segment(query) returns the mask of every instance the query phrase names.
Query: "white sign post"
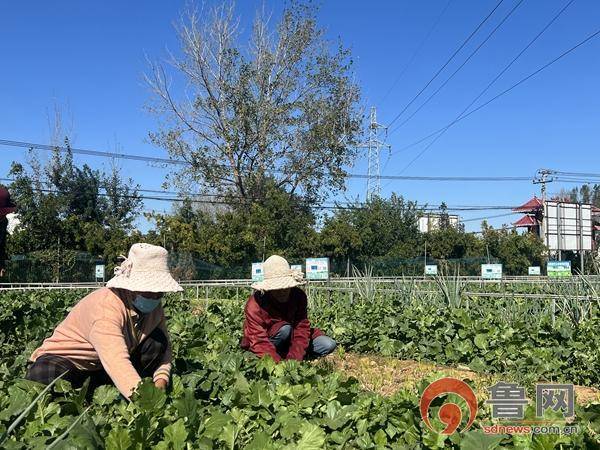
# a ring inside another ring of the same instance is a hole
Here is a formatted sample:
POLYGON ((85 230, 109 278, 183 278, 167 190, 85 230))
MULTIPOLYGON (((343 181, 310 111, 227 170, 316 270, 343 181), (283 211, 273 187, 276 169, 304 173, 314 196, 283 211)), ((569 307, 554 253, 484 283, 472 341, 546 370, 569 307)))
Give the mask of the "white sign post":
POLYGON ((481 264, 481 277, 484 279, 502 279, 502 264, 481 264))
POLYGON ((530 266, 528 269, 528 275, 531 276, 538 276, 541 274, 541 270, 540 266, 530 266))
POLYGON ((437 275, 438 273, 438 266, 436 265, 426 265, 425 268, 425 275, 437 275))
POLYGON ((252 281, 256 282, 259 281, 264 281, 263 264, 262 262, 258 262, 256 263, 252 263, 252 267, 251 271, 252 277, 252 281))
POLYGON ((306 258, 306 278, 310 280, 329 280, 329 258, 306 258))
POLYGON ((292 265, 290 266, 291 270, 295 271, 302 272, 302 266, 301 264, 299 265, 292 265))
POLYGON ((95 275, 96 281, 101 280, 104 282, 105 276, 105 268, 104 264, 96 264, 95 269, 95 275))

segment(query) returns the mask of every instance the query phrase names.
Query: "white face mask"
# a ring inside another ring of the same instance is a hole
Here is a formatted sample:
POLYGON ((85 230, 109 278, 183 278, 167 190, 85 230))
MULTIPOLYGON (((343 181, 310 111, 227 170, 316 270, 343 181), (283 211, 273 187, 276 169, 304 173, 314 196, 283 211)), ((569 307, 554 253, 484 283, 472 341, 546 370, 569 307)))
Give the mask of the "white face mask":
POLYGON ((151 312, 159 306, 161 299, 153 299, 142 296, 141 295, 137 295, 133 303, 136 309, 142 313, 147 314, 151 312))

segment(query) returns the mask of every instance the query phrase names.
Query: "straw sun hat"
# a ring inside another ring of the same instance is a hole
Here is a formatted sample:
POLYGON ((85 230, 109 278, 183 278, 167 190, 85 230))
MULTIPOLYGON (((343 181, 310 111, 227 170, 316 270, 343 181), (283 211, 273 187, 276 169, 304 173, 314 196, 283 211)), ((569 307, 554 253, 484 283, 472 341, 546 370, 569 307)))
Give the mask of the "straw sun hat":
POLYGON ((269 291, 290 288, 305 284, 302 272, 298 271, 292 270, 287 260, 282 257, 277 255, 272 255, 263 264, 263 271, 264 277, 263 281, 257 282, 252 284, 252 288, 259 291, 269 291))
POLYGON ((175 292, 183 290, 181 286, 174 280, 170 273, 168 266, 168 251, 162 247, 144 243, 137 243, 131 246, 127 259, 119 266, 115 268, 115 276, 105 284, 107 287, 118 288, 139 292, 175 292))

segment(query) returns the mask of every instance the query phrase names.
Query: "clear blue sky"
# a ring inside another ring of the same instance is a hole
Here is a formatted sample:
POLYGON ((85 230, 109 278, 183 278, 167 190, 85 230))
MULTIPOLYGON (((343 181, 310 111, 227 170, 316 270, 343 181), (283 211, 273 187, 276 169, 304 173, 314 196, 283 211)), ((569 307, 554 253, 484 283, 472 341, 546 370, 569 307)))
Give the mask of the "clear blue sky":
MULTIPOLYGON (((178 49, 173 26, 186 3, 172 1, 90 2, 67 0, 56 2, 3 2, 0 6, 0 139, 48 143, 48 113, 56 102, 73 118, 74 147, 114 151, 117 144, 127 153, 164 156, 165 152, 147 143, 148 132, 156 128, 156 119, 143 110, 150 96, 141 76, 147 70, 146 55, 154 59, 166 56, 166 48, 178 49)), ((595 39, 492 104, 453 127, 403 174, 408 175, 462 175, 533 176, 539 167, 578 172, 600 172, 599 128, 600 118, 600 38, 595 39)), ((331 39, 340 38, 353 52, 357 80, 363 89, 365 111, 374 104, 380 123, 388 123, 425 84, 495 4, 498 0, 452 0, 438 25, 388 97, 381 102, 448 0, 417 1, 323 1, 318 17, 331 39)), ((393 152, 450 122, 567 1, 525 0, 493 37, 437 96, 403 127, 389 137, 393 152)), ((600 27, 600 1, 576 0, 485 96, 484 100, 498 93, 564 51, 600 27)), ((459 205, 511 205, 526 201, 540 188, 530 183, 438 183, 384 181, 384 196, 394 191, 421 203, 459 205)), ((466 57, 518 0, 504 0, 498 11, 407 113, 412 112, 466 57)), ((135 162, 122 162, 123 169, 145 188, 158 189, 166 171, 135 162)), ((384 175, 398 174, 426 143, 388 158, 383 154, 384 175)), ((0 147, 0 177, 5 177, 12 160, 23 160, 24 150, 0 147)), ((262 0, 244 0, 238 6, 246 30, 262 0)), ((364 198, 365 180, 349 181, 347 196, 364 198)), ((97 167, 107 163, 100 158, 80 156, 76 159, 97 167)), ((464 219, 498 214, 498 211, 462 213, 464 219)), ((366 159, 364 155, 351 172, 366 173, 366 159)), ((169 209, 168 203, 148 202, 145 209, 169 209)), ((282 3, 268 0, 265 5, 278 13, 282 3)), ((514 220, 517 216, 490 220, 495 226, 514 220)), ((563 185, 552 184, 548 191, 557 192, 563 185)), ((467 229, 478 229, 479 222, 469 222, 467 229)))

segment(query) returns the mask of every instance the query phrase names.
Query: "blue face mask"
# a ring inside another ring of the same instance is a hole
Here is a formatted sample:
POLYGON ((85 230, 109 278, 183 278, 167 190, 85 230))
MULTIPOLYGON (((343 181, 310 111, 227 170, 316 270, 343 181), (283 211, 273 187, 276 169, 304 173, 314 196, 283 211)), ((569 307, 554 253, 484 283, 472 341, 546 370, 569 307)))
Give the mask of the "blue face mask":
POLYGON ((159 306, 161 299, 154 299, 143 297, 145 296, 138 295, 134 300, 133 304, 137 310, 144 314, 147 314, 151 312, 159 306))

